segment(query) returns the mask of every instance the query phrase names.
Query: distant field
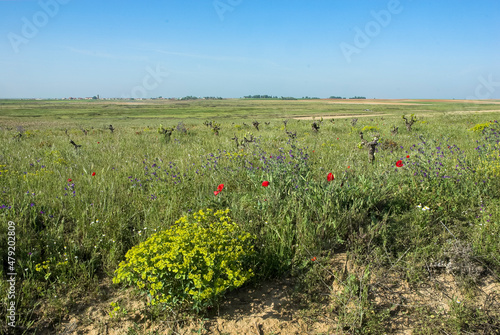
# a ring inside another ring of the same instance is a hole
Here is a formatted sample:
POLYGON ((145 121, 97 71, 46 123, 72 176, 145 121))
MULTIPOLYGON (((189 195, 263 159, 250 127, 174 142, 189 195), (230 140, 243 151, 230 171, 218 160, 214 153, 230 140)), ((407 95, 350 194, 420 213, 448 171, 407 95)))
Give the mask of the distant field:
POLYGON ((0 100, 0 122, 26 125, 35 124, 42 124, 66 126, 104 123, 131 124, 140 125, 150 123, 166 122, 173 120, 196 121, 210 119, 228 120, 249 119, 276 119, 318 117, 328 118, 383 114, 398 115, 404 113, 427 114, 437 112, 442 113, 459 112, 498 111, 500 102, 495 100, 481 101, 449 100, 281 100, 226 99, 221 100, 172 101, 166 100, 122 101, 66 101, 46 100, 42 101, 28 100, 0 100))
MULTIPOLYGON (((17 334, 187 334, 248 333, 249 328, 260 334, 460 334, 499 334, 500 324, 500 101, 414 100, 258 100, 233 99, 188 101, 54 101, 0 100, 0 245, 16 248, 0 248, 0 319, 6 321, 9 304, 16 303, 17 334), (17 274, 15 286, 7 282, 9 272, 17 274), (162 233, 175 231, 170 240, 162 233), (15 289, 15 299, 6 294, 15 289)), ((13 330, 0 321, 0 335, 13 330)))

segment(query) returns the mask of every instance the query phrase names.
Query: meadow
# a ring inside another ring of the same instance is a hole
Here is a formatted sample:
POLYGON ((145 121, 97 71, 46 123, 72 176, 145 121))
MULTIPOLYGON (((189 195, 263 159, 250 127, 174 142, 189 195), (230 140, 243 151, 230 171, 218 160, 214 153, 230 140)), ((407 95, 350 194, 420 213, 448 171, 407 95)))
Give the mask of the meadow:
MULTIPOLYGON (((128 323, 121 333, 140 334, 181 333, 186 324, 208 324, 224 314, 219 311, 235 292, 286 279, 292 282, 288 303, 294 306, 294 318, 301 318, 316 333, 376 334, 406 332, 418 334, 499 334, 500 324, 500 101, 378 100, 357 101, 232 99, 185 101, 112 101, 0 100, 0 192, 1 320, 0 333, 64 333, 72 324, 82 328, 96 321, 70 321, 100 300, 127 291, 109 305, 96 329, 97 333, 128 323), (115 278, 128 251, 137 246, 137 257, 121 281, 115 278), (182 250, 159 266, 148 261, 169 252, 174 248, 182 250), (16 328, 8 327, 10 301, 16 304, 16 328), (9 298, 9 274, 16 272, 15 299, 9 298), (6 247, 11 235, 11 222, 15 223, 15 253, 6 247), (130 303, 139 299, 145 305, 133 311, 130 303), (404 117, 415 120, 408 131, 404 117), (190 259, 186 256, 192 249, 201 251, 190 259), (211 253, 221 258, 206 260, 211 253), (220 240, 210 237, 215 230, 220 240), (374 148, 372 163, 368 151, 374 148)), ((264 324, 261 333, 280 333, 264 324)), ((199 333, 212 333, 201 326, 199 333)))

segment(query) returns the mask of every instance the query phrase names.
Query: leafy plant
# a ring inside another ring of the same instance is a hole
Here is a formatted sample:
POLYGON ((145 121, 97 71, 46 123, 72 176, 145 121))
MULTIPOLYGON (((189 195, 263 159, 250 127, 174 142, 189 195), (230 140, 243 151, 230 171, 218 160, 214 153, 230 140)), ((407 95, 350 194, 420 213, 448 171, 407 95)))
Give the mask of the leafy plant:
POLYGON ((127 311, 125 308, 121 307, 119 303, 117 302, 113 302, 109 305, 114 309, 111 310, 109 314, 110 318, 114 318, 119 319, 126 316, 128 312, 127 311))
POLYGON ((477 132, 481 132, 486 128, 490 126, 490 123, 488 122, 485 123, 477 124, 473 127, 468 130, 470 131, 477 132))
POLYGON ((361 129, 362 132, 378 132, 380 130, 379 127, 373 126, 366 126, 361 129))
POLYGON ((371 296, 370 290, 371 272, 368 266, 359 276, 353 273, 349 274, 344 281, 337 280, 335 286, 339 286, 337 291, 332 293, 332 306, 338 316, 339 326, 344 331, 360 333, 382 333, 385 331, 383 322, 388 316, 386 311, 377 311, 371 296))
POLYGON ((150 305, 165 304, 171 307, 176 307, 180 305, 190 305, 194 310, 199 311, 212 305, 229 289, 237 288, 242 285, 253 276, 253 272, 248 266, 249 258, 254 254, 252 242, 254 237, 248 233, 242 231, 236 223, 228 216, 229 210, 218 210, 206 209, 193 214, 181 217, 170 229, 154 234, 147 240, 129 250, 126 255, 126 261, 121 262, 112 281, 116 284, 123 282, 148 295, 150 305))

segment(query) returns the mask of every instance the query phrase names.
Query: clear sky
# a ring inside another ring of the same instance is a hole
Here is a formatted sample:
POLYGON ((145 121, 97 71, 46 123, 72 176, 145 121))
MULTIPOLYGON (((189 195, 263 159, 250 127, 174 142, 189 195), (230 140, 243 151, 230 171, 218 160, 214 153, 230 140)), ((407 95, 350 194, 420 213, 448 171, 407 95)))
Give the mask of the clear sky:
POLYGON ((99 96, 104 97, 149 97, 218 96, 233 98, 257 94, 301 97, 306 95, 324 98, 331 96, 379 98, 479 98, 500 99, 500 0, 494 0, 266 0, 149 0, 145 1, 87 0, 0 0, 0 98, 50 98, 99 96))

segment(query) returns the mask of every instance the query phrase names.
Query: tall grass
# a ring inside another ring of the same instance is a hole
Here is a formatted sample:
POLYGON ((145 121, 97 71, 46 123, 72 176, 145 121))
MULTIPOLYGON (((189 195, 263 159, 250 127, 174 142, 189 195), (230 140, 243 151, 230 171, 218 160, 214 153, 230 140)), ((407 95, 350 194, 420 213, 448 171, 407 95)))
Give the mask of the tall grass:
MULTIPOLYGON (((348 120, 322 121, 318 133, 313 132, 309 121, 290 120, 285 129, 298 134, 295 140, 286 135, 283 122, 275 119, 268 125, 261 124, 260 131, 243 124, 244 120, 219 120, 222 126, 219 137, 203 125, 204 118, 186 123, 187 133, 175 131, 168 140, 156 131, 159 122, 148 120, 152 127, 121 125, 113 134, 96 122, 86 135, 76 126, 29 127, 19 140, 15 138, 17 129, 1 130, 0 173, 0 240, 6 241, 8 220, 16 222, 17 302, 19 328, 40 329, 57 323, 71 306, 70 297, 82 297, 96 289, 100 280, 111 277, 127 251, 158 231, 166 229, 181 216, 203 208, 230 209, 234 220, 247 231, 257 236, 256 281, 283 275, 297 275, 307 270, 312 257, 348 249, 361 262, 375 262, 380 266, 390 266, 403 257, 407 261, 398 263, 410 282, 425 281, 425 264, 441 258, 449 241, 460 240, 473 246, 475 258, 498 276, 500 272, 499 247, 500 221, 497 160, 486 155, 498 155, 498 134, 468 131, 474 124, 489 121, 492 115, 436 115, 424 123, 416 123, 411 133, 403 130, 396 136, 389 135, 392 125, 402 126, 400 116, 359 120, 355 129, 348 120), (369 163, 366 149, 360 148, 358 131, 365 126, 377 126, 381 141, 390 140, 395 144, 384 150, 379 145, 373 165, 369 163), (244 146, 235 146, 234 135, 256 139, 244 146), (213 193, 221 182, 226 186, 218 196, 213 193), (70 139, 82 146, 76 149, 69 143, 70 139), (332 181, 326 180, 330 171, 336 178, 332 181), (475 148, 490 143, 483 151, 475 148), (269 187, 262 187, 262 181, 269 181, 269 187), (398 160, 402 161, 403 167, 395 166, 398 160)), ((6 315, 6 283, 3 279, 1 286, 2 315, 6 315)), ((7 277, 6 248, 2 248, 2 278, 7 277)), ((493 122, 488 130, 498 129, 498 123, 493 122)))

